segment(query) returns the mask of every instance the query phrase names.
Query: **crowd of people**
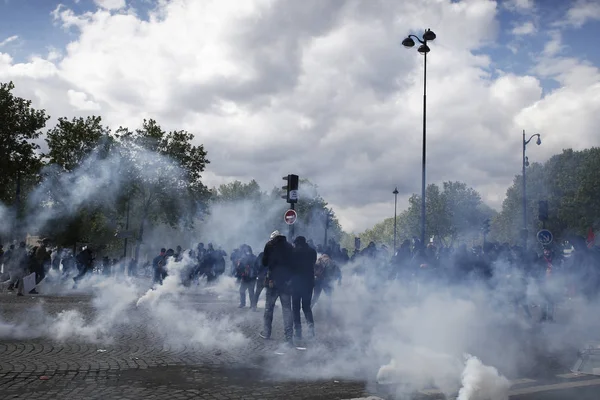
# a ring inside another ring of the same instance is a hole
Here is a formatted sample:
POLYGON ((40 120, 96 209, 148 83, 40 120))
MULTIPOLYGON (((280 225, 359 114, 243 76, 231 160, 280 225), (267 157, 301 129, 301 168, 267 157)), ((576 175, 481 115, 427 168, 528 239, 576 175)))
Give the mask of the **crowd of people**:
MULTIPOLYGON (((181 246, 171 249, 164 248, 141 270, 149 270, 154 285, 161 285, 169 273, 169 260, 182 261, 187 252, 185 267, 180 270, 182 285, 189 286, 203 279, 210 283, 227 274, 236 278, 239 284, 240 308, 247 307, 256 311, 259 298, 264 290, 266 297, 262 338, 270 338, 275 303, 279 299, 283 312, 286 343, 292 345, 294 338, 302 338, 301 311, 307 323, 309 336, 315 336, 315 329, 312 308, 323 293, 331 295, 336 282, 341 283, 342 273, 367 274, 376 278, 370 282, 398 280, 409 285, 422 282, 450 285, 477 282, 493 287, 503 284, 511 287, 513 304, 531 319, 526 291, 529 282, 534 281, 540 287, 544 305, 543 320, 553 320, 555 302, 565 297, 580 295, 589 299, 596 298, 600 285, 600 253, 593 243, 578 237, 569 237, 568 246, 556 245, 540 248, 539 253, 532 249, 526 250, 521 247, 489 242, 470 248, 463 244, 455 248, 429 244, 423 247, 417 239, 405 240, 395 252, 371 242, 362 250, 355 249, 351 255, 336 242, 330 241, 327 246, 317 245, 302 236, 295 237, 292 242, 275 230, 260 253, 255 255, 251 246, 244 244, 233 250, 229 257, 230 267, 227 271, 227 253, 219 247, 200 243, 193 249, 184 251, 181 246)), ((92 246, 86 246, 77 253, 58 248, 50 248, 50 239, 42 239, 38 245, 28 250, 25 243, 11 244, 6 251, 0 245, 0 262, 8 275, 7 288, 23 296, 23 277, 34 272, 36 284, 40 283, 51 270, 55 270, 62 279, 73 279, 75 287, 87 275, 95 273, 106 275, 123 274, 138 276, 137 262, 111 258, 105 256, 98 260, 92 246)), ((35 287, 30 293, 37 294, 35 287)))

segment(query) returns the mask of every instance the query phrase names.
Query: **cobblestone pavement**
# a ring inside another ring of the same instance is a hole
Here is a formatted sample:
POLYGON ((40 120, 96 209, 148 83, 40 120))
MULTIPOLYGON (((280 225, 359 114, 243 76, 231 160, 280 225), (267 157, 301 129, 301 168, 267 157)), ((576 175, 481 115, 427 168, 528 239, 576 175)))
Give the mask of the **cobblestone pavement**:
MULTIPOLYGON (((307 345, 309 351, 291 350, 283 356, 275 354, 283 338, 280 309, 275 312, 273 340, 265 341, 257 337, 262 321, 262 312, 237 309, 237 294, 233 291, 224 297, 191 291, 179 300, 207 314, 210 318, 225 314, 243 316, 237 325, 250 340, 242 347, 233 352, 187 344, 170 343, 150 321, 145 311, 132 307, 127 314, 129 318, 128 323, 112 327, 113 340, 108 343, 68 339, 62 341, 41 337, 14 339, 0 339, 0 398, 137 399, 173 398, 178 399, 348 399, 374 395, 389 399, 394 392, 393 387, 385 387, 359 379, 289 379, 297 367, 317 363, 327 354, 319 350, 332 347, 332 342, 343 346, 343 338, 335 335, 335 323, 322 329, 334 333, 307 345)), ((90 295, 77 294, 61 295, 42 295, 18 297, 0 291, 0 337, 6 337, 6 328, 1 322, 18 321, 22 316, 40 307, 48 314, 57 314, 64 310, 78 309, 87 320, 93 319, 95 312, 90 295)), ((570 374, 565 365, 552 366, 552 361, 547 361, 548 368, 543 368, 527 378, 513 380, 512 396, 520 396, 569 387, 600 385, 600 380, 593 377, 570 374)), ((416 398, 444 398, 437 390, 424 390, 415 394, 416 398)), ((370 376, 366 370, 359 376, 370 376)))
MULTIPOLYGON (((74 340, 57 341, 46 338, 34 338, 14 340, 0 339, 0 398, 141 399, 173 398, 178 399, 348 399, 367 395, 365 382, 341 380, 315 381, 311 380, 291 381, 284 375, 277 377, 271 371, 267 377, 265 364, 280 365, 297 362, 302 353, 294 348, 291 355, 280 356, 275 354, 281 343, 281 314, 275 313, 273 340, 265 341, 257 337, 262 321, 262 313, 236 309, 235 294, 224 299, 208 294, 186 294, 185 301, 211 316, 225 313, 239 313, 244 315, 242 330, 251 339, 244 347, 231 352, 180 344, 169 344, 147 321, 147 314, 133 307, 128 314, 130 322, 110 330, 114 340, 109 343, 98 343, 74 340)), ((42 295, 19 297, 0 292, 0 335, 4 328, 1 321, 16 321, 32 309, 42 307, 45 313, 56 314, 64 310, 77 309, 90 321, 95 312, 89 295, 46 296, 42 295)))

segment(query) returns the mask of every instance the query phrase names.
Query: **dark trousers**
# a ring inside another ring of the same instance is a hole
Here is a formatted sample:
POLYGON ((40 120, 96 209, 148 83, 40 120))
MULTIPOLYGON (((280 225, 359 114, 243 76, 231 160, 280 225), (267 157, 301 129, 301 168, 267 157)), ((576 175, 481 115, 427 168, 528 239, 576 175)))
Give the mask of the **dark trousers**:
POLYGON ((162 269, 158 269, 158 268, 154 270, 154 274, 153 283, 162 285, 163 281, 167 276, 168 275, 166 271, 162 269))
POLYGON ((313 289, 310 287, 308 288, 295 290, 292 296, 292 308, 294 327, 295 335, 298 339, 302 337, 302 329, 300 311, 301 307, 303 312, 311 334, 314 336, 314 322, 311 305, 313 289))
POLYGON ((314 291, 314 295, 312 303, 313 307, 317 302, 320 297, 322 292, 323 292, 330 297, 332 294, 333 289, 331 284, 329 282, 323 281, 316 281, 315 284, 314 291))
POLYGON ((73 279, 75 283, 79 282, 80 280, 84 278, 86 274, 91 273, 93 270, 93 266, 91 265, 87 266, 82 266, 82 267, 78 275, 75 277, 73 279))
POLYGON ((284 326, 285 340, 291 343, 293 340, 293 321, 291 305, 291 295, 287 293, 283 293, 277 290, 277 288, 266 288, 266 305, 264 315, 264 328, 263 332, 267 337, 271 336, 273 316, 274 307, 277 300, 279 297, 282 308, 284 326))
POLYGON ((255 280, 248 281, 244 281, 243 278, 240 283, 239 294, 240 292, 240 306, 245 306, 246 304, 246 290, 248 293, 251 307, 254 306, 254 289, 256 282, 255 280))
POLYGON ((256 282, 256 284, 253 301, 253 307, 256 308, 260 295, 265 288, 264 283, 264 277, 262 278, 259 277, 256 282))

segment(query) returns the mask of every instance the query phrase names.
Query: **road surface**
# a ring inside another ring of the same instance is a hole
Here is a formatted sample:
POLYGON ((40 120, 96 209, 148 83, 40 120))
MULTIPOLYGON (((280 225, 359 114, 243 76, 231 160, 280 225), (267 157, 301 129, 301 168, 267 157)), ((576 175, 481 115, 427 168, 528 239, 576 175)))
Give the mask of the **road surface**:
MULTIPOLYGON (((105 399, 263 399, 318 399, 389 398, 389 390, 370 381, 358 379, 293 379, 293 368, 304 362, 310 353, 297 350, 289 357, 275 355, 282 337, 280 309, 275 312, 273 341, 264 341, 257 336, 262 323, 262 312, 237 309, 237 294, 233 289, 228 296, 191 292, 185 295, 185 302, 209 316, 229 314, 234 318, 244 316, 238 323, 250 341, 234 352, 224 351, 218 346, 204 347, 165 341, 161 329, 148 323, 149 317, 144 311, 133 308, 129 311, 130 320, 125 324, 110 328, 115 339, 110 343, 68 338, 60 340, 28 334, 32 332, 8 333, 7 323, 17 323, 42 309, 45 315, 55 315, 64 310, 77 310, 88 320, 93 319, 95 311, 91 295, 84 293, 57 295, 32 295, 18 297, 0 289, 0 338, 0 377, 0 398, 105 399)), ((531 400, 578 399, 600 399, 600 377, 576 375, 569 372, 567 364, 541 369, 546 372, 512 380, 511 399, 531 400)), ((436 399, 444 397, 436 390, 423 390, 415 394, 415 398, 436 399)), ((313 351, 311 362, 319 362, 313 351)))

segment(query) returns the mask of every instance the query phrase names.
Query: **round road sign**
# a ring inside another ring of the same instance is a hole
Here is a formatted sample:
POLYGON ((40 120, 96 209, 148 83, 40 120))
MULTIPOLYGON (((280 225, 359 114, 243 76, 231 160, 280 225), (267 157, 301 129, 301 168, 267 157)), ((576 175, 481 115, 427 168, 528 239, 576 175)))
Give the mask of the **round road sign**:
POLYGON ((553 240, 553 236, 551 232, 546 229, 542 229, 544 230, 540 230, 537 234, 537 239, 539 243, 543 245, 547 245, 551 244, 553 240))
POLYGON ((291 225, 295 223, 297 219, 297 214, 295 210, 291 209, 290 209, 286 211, 284 215, 284 220, 286 224, 291 225))

